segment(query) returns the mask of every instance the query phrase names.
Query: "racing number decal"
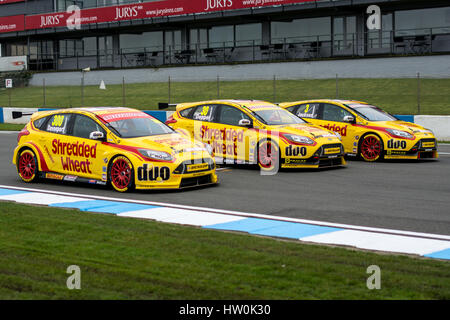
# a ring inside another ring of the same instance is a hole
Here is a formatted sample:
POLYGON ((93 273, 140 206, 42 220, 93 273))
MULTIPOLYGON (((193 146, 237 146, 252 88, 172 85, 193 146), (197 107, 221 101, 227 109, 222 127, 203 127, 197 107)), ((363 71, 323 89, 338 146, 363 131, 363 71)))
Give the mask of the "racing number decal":
POLYGON ((305 108, 304 113, 308 113, 310 106, 311 105, 307 104, 306 109, 305 108))
POLYGON ((199 114, 202 116, 207 116, 209 112, 210 107, 208 106, 203 106, 202 112, 199 114))
POLYGON ((64 120, 65 116, 63 115, 55 115, 52 122, 51 126, 56 127, 61 127, 64 122, 64 120))

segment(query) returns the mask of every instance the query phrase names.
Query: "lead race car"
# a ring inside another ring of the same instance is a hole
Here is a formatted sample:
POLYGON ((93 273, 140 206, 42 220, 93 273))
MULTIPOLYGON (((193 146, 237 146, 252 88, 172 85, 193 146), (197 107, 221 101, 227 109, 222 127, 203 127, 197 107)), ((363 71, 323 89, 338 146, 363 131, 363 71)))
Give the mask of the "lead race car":
POLYGON ((100 107, 102 108, 84 108, 37 112, 32 115, 31 120, 18 135, 18 145, 15 149, 12 161, 16 165, 20 178, 25 182, 32 182, 39 178, 84 182, 103 185, 110 183, 115 190, 123 192, 133 189, 173 189, 218 183, 214 160, 205 145, 179 134, 158 120, 139 110, 124 108, 100 107))
POLYGON ((312 168, 342 166, 346 164, 343 155, 344 150, 338 134, 314 125, 309 124, 281 108, 268 102, 251 100, 216 100, 208 101, 178 104, 175 113, 165 122, 171 127, 211 146, 217 163, 257 164, 265 171, 271 171, 281 168, 312 168))
POLYGON ((438 159, 437 142, 432 131, 414 123, 402 121, 377 107, 361 101, 345 100, 308 100, 303 101, 280 103, 280 106, 308 122, 339 133, 342 137, 342 141, 344 145, 346 154, 350 156, 358 156, 366 161, 371 162, 381 159, 438 159))

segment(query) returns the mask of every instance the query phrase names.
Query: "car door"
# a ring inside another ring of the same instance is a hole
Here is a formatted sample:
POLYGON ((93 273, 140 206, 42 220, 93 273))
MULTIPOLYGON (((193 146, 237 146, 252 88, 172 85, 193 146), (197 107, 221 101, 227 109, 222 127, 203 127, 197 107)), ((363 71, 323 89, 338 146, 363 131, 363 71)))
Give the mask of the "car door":
POLYGON ((350 116, 356 119, 356 116, 341 106, 329 103, 321 103, 318 117, 312 122, 322 127, 340 134, 346 153, 357 153, 357 149, 359 136, 360 128, 354 126, 354 124, 347 121, 345 121, 345 117, 350 116))
POLYGON ((216 132, 220 131, 220 127, 217 123, 213 123, 216 116, 217 106, 216 104, 202 104, 193 108, 189 116, 193 121, 193 127, 192 131, 195 139, 211 145, 212 145, 216 138, 216 132))
POLYGON ((235 106, 227 105, 220 105, 217 114, 217 120, 222 126, 223 133, 221 138, 222 146, 222 154, 224 158, 235 160, 239 162, 249 161, 251 156, 250 148, 249 148, 253 135, 249 133, 249 128, 252 128, 253 121, 249 115, 235 106), (249 125, 241 124, 241 120, 247 120, 248 124, 249 125))
POLYGON ((105 151, 106 147, 103 145, 101 140, 91 138, 91 133, 96 132, 101 132, 105 138, 106 136, 106 132, 102 126, 90 117, 81 114, 77 114, 73 116, 70 134, 72 138, 71 142, 72 146, 67 150, 68 152, 66 159, 64 163, 65 165, 64 169, 74 175, 87 178, 106 181, 107 173, 107 168, 105 163, 103 160, 106 156, 105 151))
MULTIPOLYGON (((45 131, 38 139, 38 143, 43 152, 44 153, 49 170, 53 172, 64 173, 63 165, 66 151, 65 152, 66 147, 70 142, 71 138, 68 134, 71 120, 73 115, 69 113, 60 113, 49 116, 46 122, 41 125, 40 130, 45 131)), ((49 178, 59 179, 62 180, 63 176, 47 174, 49 178)))

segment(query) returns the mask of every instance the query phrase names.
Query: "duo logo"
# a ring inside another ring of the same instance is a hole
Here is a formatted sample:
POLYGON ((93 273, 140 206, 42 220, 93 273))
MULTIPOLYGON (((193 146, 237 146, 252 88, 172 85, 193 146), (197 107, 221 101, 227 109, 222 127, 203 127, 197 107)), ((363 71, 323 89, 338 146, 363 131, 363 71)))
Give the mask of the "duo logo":
POLYGON ((405 141, 401 141, 392 139, 387 142, 387 148, 390 149, 406 149, 407 145, 407 142, 405 141))
POLYGON ((144 165, 138 168, 138 180, 141 181, 166 181, 170 179, 170 169, 167 167, 150 167, 150 169, 148 164, 144 164, 144 165))
POLYGON ((287 157, 293 156, 296 157, 300 155, 304 157, 307 153, 307 149, 306 147, 302 147, 296 146, 298 147, 293 147, 292 145, 288 145, 290 146, 286 147, 285 152, 287 157))

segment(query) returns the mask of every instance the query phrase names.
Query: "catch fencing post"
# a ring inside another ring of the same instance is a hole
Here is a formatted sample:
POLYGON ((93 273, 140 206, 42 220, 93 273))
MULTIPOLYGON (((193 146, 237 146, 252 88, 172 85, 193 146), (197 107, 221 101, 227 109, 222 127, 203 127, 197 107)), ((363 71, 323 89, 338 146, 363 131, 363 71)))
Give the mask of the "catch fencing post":
POLYGON ((276 103, 276 77, 274 74, 273 79, 273 103, 276 103))
POLYGON ((126 105, 126 101, 125 86, 125 77, 123 77, 122 86, 122 106, 125 107, 126 105))
POLYGON ((46 87, 45 78, 43 78, 43 106, 45 109, 46 105, 46 87))
POLYGON ((420 115, 420 108, 421 110, 420 101, 420 88, 421 90, 420 83, 420 72, 418 72, 417 75, 417 114, 420 115))
POLYGON ((168 80, 168 102, 170 105, 171 101, 171 79, 169 75, 168 80))
POLYGON ((336 74, 336 99, 340 98, 339 97, 339 85, 338 74, 336 74))
POLYGON ((217 75, 217 99, 220 99, 220 82, 219 75, 217 75))
POLYGON ((11 108, 11 92, 12 90, 13 89, 10 88, 6 89, 8 92, 8 107, 11 108))
POLYGON ((81 87, 81 107, 84 107, 84 72, 82 72, 81 87))

